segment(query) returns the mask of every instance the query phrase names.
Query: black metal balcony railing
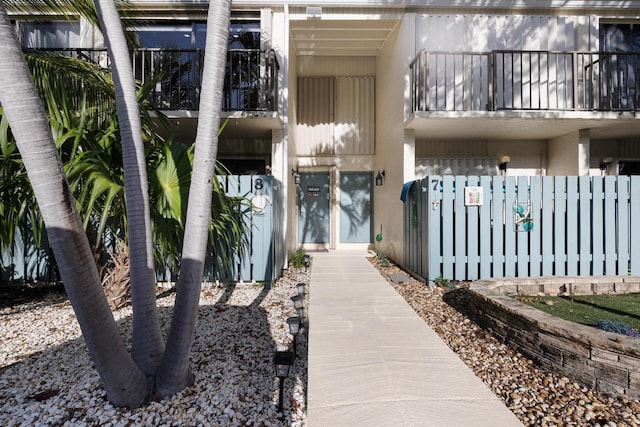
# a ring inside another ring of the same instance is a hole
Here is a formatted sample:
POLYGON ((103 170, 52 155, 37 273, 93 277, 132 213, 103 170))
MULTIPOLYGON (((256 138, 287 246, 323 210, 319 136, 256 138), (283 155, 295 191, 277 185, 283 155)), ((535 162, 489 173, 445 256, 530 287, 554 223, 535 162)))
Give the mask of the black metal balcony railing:
MULTIPOLYGON (((151 103, 160 110, 198 110, 204 60, 204 50, 198 49, 135 49, 132 54, 132 61, 134 77, 143 84, 151 79, 156 82, 149 96, 151 103)), ((226 111, 273 111, 277 108, 278 78, 279 67, 274 50, 240 49, 228 49, 222 109, 226 111)), ((91 61, 103 67, 109 67, 109 60, 106 50, 102 49, 48 49, 44 50, 91 61)))
POLYGON ((411 83, 411 99, 413 111, 485 111, 508 110, 634 111, 640 107, 640 53, 522 51, 495 51, 483 53, 463 52, 429 52, 422 50, 410 65, 411 83))

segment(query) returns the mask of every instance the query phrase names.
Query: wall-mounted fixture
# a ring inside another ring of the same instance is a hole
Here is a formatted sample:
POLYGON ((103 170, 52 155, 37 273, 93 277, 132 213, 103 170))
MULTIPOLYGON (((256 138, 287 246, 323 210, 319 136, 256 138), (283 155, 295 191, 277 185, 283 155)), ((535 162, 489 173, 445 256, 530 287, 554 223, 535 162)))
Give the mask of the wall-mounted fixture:
POLYGON ((599 169, 600 169, 602 174, 604 174, 608 172, 609 165, 612 163, 613 159, 611 157, 607 157, 603 159, 602 159, 599 165, 599 169))
POLYGON ((295 186, 300 184, 301 177, 300 173, 296 170, 292 169, 292 174, 295 186))
POLYGON ((511 160, 509 156, 508 155, 504 155, 498 158, 498 164, 499 170, 502 175, 506 175, 507 169, 508 164, 511 160))
POLYGON ((375 179, 375 185, 378 186, 383 186, 384 182, 385 175, 385 171, 383 169, 382 171, 378 170, 378 173, 375 179))
POLYGON ((306 7, 306 16, 308 20, 317 20, 321 19, 322 13, 322 7, 314 7, 308 6, 310 7, 306 7))

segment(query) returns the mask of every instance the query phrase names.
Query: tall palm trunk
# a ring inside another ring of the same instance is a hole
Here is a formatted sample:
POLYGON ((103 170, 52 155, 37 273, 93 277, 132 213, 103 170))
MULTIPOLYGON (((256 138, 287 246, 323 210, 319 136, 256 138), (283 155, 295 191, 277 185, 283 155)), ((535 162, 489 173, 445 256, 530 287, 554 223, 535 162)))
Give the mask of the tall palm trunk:
POLYGON ((30 180, 50 239, 65 288, 78 320, 88 349, 106 389, 108 399, 116 405, 133 407, 141 404, 148 395, 149 383, 147 377, 135 364, 126 349, 104 295, 95 262, 62 167, 41 100, 36 92, 15 33, 2 2, 0 4, 0 103, 8 120, 30 180))
POLYGON ((148 182, 139 108, 130 57, 119 14, 113 0, 95 0, 96 9, 111 61, 111 65, 115 89, 116 106, 119 120, 123 159, 128 236, 129 240, 131 285, 133 313, 133 335, 132 356, 140 368, 148 375, 154 375, 164 350, 164 343, 158 318, 155 289, 155 269, 153 256, 151 222, 149 210, 148 182))
POLYGON ((211 213, 212 186, 218 143, 218 131, 220 120, 228 34, 230 21, 231 0, 209 1, 203 79, 194 159, 193 174, 189 194, 188 207, 180 272, 173 316, 164 356, 159 367, 156 379, 156 389, 161 395, 165 396, 175 393, 193 382, 193 376, 188 366, 189 357, 199 302, 211 213))

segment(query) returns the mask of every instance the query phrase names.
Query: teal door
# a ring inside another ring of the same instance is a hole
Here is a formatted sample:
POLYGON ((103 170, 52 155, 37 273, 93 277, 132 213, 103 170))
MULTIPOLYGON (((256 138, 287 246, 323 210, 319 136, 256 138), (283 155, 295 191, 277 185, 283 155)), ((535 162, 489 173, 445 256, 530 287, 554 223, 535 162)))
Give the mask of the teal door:
POLYGON ((373 174, 370 172, 341 172, 340 177, 340 242, 345 243, 372 243, 372 229, 371 212, 372 188, 373 174))
POLYGON ((329 243, 329 173, 327 172, 301 173, 300 182, 298 192, 299 203, 298 228, 299 243, 329 243))

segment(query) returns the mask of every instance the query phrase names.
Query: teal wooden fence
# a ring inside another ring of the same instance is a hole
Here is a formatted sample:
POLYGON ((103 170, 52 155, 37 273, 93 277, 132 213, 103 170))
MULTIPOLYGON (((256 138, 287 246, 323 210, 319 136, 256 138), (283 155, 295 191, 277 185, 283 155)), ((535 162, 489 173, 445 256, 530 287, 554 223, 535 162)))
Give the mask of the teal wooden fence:
POLYGON ((406 195, 404 213, 404 266, 430 283, 440 277, 450 280, 472 280, 501 277, 577 276, 640 274, 640 176, 578 177, 570 176, 520 177, 486 176, 431 176, 405 185, 406 195))
MULTIPOLYGON (((252 175, 254 176, 237 176, 219 177, 218 180, 228 196, 241 196, 245 200, 239 205, 238 215, 242 216, 247 231, 248 243, 231 254, 235 262, 231 269, 221 269, 216 265, 212 247, 210 246, 205 266, 204 279, 208 281, 218 280, 271 282, 280 275, 286 258, 285 234, 283 220, 285 208, 281 183, 271 176, 252 175)), ((0 281, 55 281, 59 280, 52 254, 47 242, 46 232, 42 243, 38 249, 32 237, 17 235, 9 250, 3 250, 0 259, 0 281)), ((175 280, 177 272, 158 271, 157 275, 160 280, 175 280)))

